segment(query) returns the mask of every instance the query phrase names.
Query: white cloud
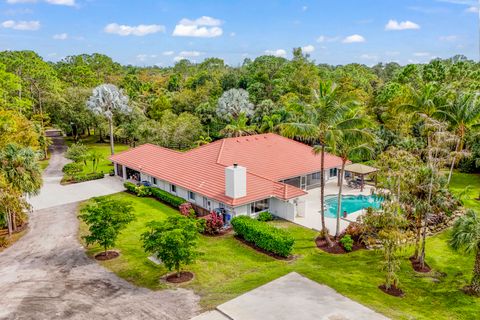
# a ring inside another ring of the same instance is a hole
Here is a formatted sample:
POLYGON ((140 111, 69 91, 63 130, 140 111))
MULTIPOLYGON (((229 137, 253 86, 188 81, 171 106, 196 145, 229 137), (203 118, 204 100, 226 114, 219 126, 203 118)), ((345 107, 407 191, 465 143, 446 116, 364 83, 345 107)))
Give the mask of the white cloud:
POLYGON ((476 6, 472 6, 468 7, 465 11, 468 13, 477 13, 479 12, 479 8, 476 6))
POLYGON ((440 36, 439 39, 440 41, 451 42, 456 41, 458 38, 458 36, 454 35, 448 35, 446 36, 440 36))
POLYGON ((50 4, 57 5, 74 6, 75 4, 75 0, 46 0, 46 2, 50 4))
POLYGON ((334 42, 339 40, 339 37, 330 37, 323 35, 321 35, 315 40, 320 43, 327 42, 334 42))
MULTIPOLYGON (((177 62, 183 59, 187 59, 197 57, 203 54, 201 53, 203 52, 195 51, 182 51, 176 56, 175 56, 173 60, 176 62, 177 62)), ((194 60, 193 60, 191 61, 196 61, 194 60)))
POLYGON ((307 54, 311 53, 315 51, 315 47, 312 45, 308 45, 304 46, 301 48, 303 53, 307 53, 307 54))
POLYGON ((386 51, 385 54, 389 56, 397 56, 401 53, 398 51, 386 51))
POLYGON ((165 32, 165 27, 162 25, 150 24, 152 25, 145 25, 141 24, 137 26, 120 25, 116 23, 111 23, 104 27, 104 30, 106 33, 117 34, 121 36, 127 36, 131 35, 140 36, 144 36, 150 34, 161 32, 165 32))
POLYGON ((170 56, 174 54, 176 52, 172 51, 164 51, 162 54, 166 56, 170 56))
POLYGON ((275 50, 265 50, 265 54, 270 55, 276 56, 279 57, 286 57, 286 50, 282 49, 277 49, 275 50))
POLYGON ((302 11, 304 12, 308 10, 308 6, 302 6, 302 11))
POLYGON ((419 25, 413 22, 408 20, 399 22, 396 20, 392 20, 391 18, 385 26, 385 30, 390 31, 409 30, 420 29, 419 25))
POLYGON ((425 57, 430 55, 430 53, 428 52, 415 52, 413 55, 416 57, 425 57))
POLYGON ((356 34, 345 37, 342 41, 344 43, 361 43, 366 41, 366 40, 363 36, 356 34))
POLYGON ((378 56, 376 55, 367 54, 363 54, 359 57, 362 59, 369 60, 377 60, 378 58, 378 56))
POLYGON ((153 58, 157 58, 157 55, 155 54, 138 54, 136 57, 137 60, 143 62, 144 62, 149 59, 153 58))
POLYGON ((3 22, 2 21, 1 26, 4 28, 8 28, 16 30, 28 31, 32 31, 37 30, 40 28, 40 22, 38 21, 21 21, 7 20, 3 22))
POLYGON ((172 34, 173 36, 196 37, 204 37, 208 38, 221 36, 223 34, 223 30, 220 26, 223 22, 218 19, 206 16, 203 16, 197 19, 193 20, 184 18, 179 21, 176 26, 172 34))
POLYGON ((66 40, 68 38, 68 34, 66 33, 62 33, 58 34, 53 35, 53 37, 52 38, 56 40, 66 40))

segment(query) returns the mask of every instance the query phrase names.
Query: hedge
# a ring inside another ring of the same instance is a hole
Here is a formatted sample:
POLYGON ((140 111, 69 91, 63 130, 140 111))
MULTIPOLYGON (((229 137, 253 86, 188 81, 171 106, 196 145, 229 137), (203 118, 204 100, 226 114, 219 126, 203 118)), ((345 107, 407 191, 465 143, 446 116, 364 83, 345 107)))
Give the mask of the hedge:
POLYGON ((128 191, 137 195, 138 196, 145 196, 150 195, 158 200, 168 204, 173 207, 178 208, 182 204, 188 202, 185 199, 171 194, 165 191, 155 187, 137 186, 130 182, 124 182, 124 186, 128 191))
POLYGON ((259 221, 246 216, 240 216, 232 219, 231 224, 236 234, 240 236, 245 240, 260 248, 283 257, 288 257, 292 251, 295 240, 289 233, 284 230, 275 227, 264 222, 259 221))
POLYGON ((64 176, 62 180, 62 182, 78 183, 87 181, 100 179, 104 178, 104 173, 102 172, 98 172, 100 173, 95 173, 81 174, 70 176, 64 176))

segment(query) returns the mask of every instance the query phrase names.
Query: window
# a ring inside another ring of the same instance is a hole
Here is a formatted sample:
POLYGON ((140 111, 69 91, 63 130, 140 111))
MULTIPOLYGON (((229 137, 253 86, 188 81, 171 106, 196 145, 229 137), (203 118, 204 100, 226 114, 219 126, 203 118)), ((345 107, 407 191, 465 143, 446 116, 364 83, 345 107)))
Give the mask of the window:
POLYGON ((203 200, 203 208, 208 209, 206 210, 211 210, 211 201, 207 198, 204 197, 203 200))
POLYGON ((194 192, 190 191, 189 190, 188 198, 189 196, 189 200, 195 201, 195 198, 196 194, 194 192))
POLYGON ((316 172, 311 174, 312 179, 316 180, 320 180, 321 173, 320 172, 316 172))
POLYGON ((337 175, 337 168, 331 168, 330 171, 330 177, 336 177, 337 175))
POLYGON ((157 185, 157 178, 153 177, 152 182, 154 185, 157 185))
POLYGON ((176 193, 177 192, 176 189, 176 185, 171 184, 170 190, 172 193, 176 193))
POLYGON ((269 199, 265 199, 263 200, 262 200, 251 203, 250 208, 250 213, 253 215, 258 213, 262 211, 265 211, 269 209, 269 199))

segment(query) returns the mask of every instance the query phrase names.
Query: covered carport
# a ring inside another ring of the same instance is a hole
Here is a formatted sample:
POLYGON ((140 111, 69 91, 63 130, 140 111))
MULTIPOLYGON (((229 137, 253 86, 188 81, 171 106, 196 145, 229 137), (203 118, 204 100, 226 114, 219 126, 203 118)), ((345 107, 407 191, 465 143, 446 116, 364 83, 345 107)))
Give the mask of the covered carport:
POLYGON ((345 166, 345 172, 350 174, 350 179, 357 182, 360 186, 360 190, 363 191, 365 184, 366 179, 365 178, 367 175, 374 184, 375 188, 377 185, 377 173, 379 170, 377 168, 363 164, 357 163, 353 163, 355 164, 350 164, 345 166))

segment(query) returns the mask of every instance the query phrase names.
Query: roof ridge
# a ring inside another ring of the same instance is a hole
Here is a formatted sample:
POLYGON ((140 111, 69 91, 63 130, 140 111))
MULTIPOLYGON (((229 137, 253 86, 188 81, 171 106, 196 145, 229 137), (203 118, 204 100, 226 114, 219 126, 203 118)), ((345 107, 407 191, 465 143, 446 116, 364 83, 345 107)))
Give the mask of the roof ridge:
POLYGON ((216 164, 221 164, 220 160, 222 153, 225 142, 226 139, 222 139, 221 141, 222 141, 220 148, 218 152, 217 161, 216 159, 216 164))

